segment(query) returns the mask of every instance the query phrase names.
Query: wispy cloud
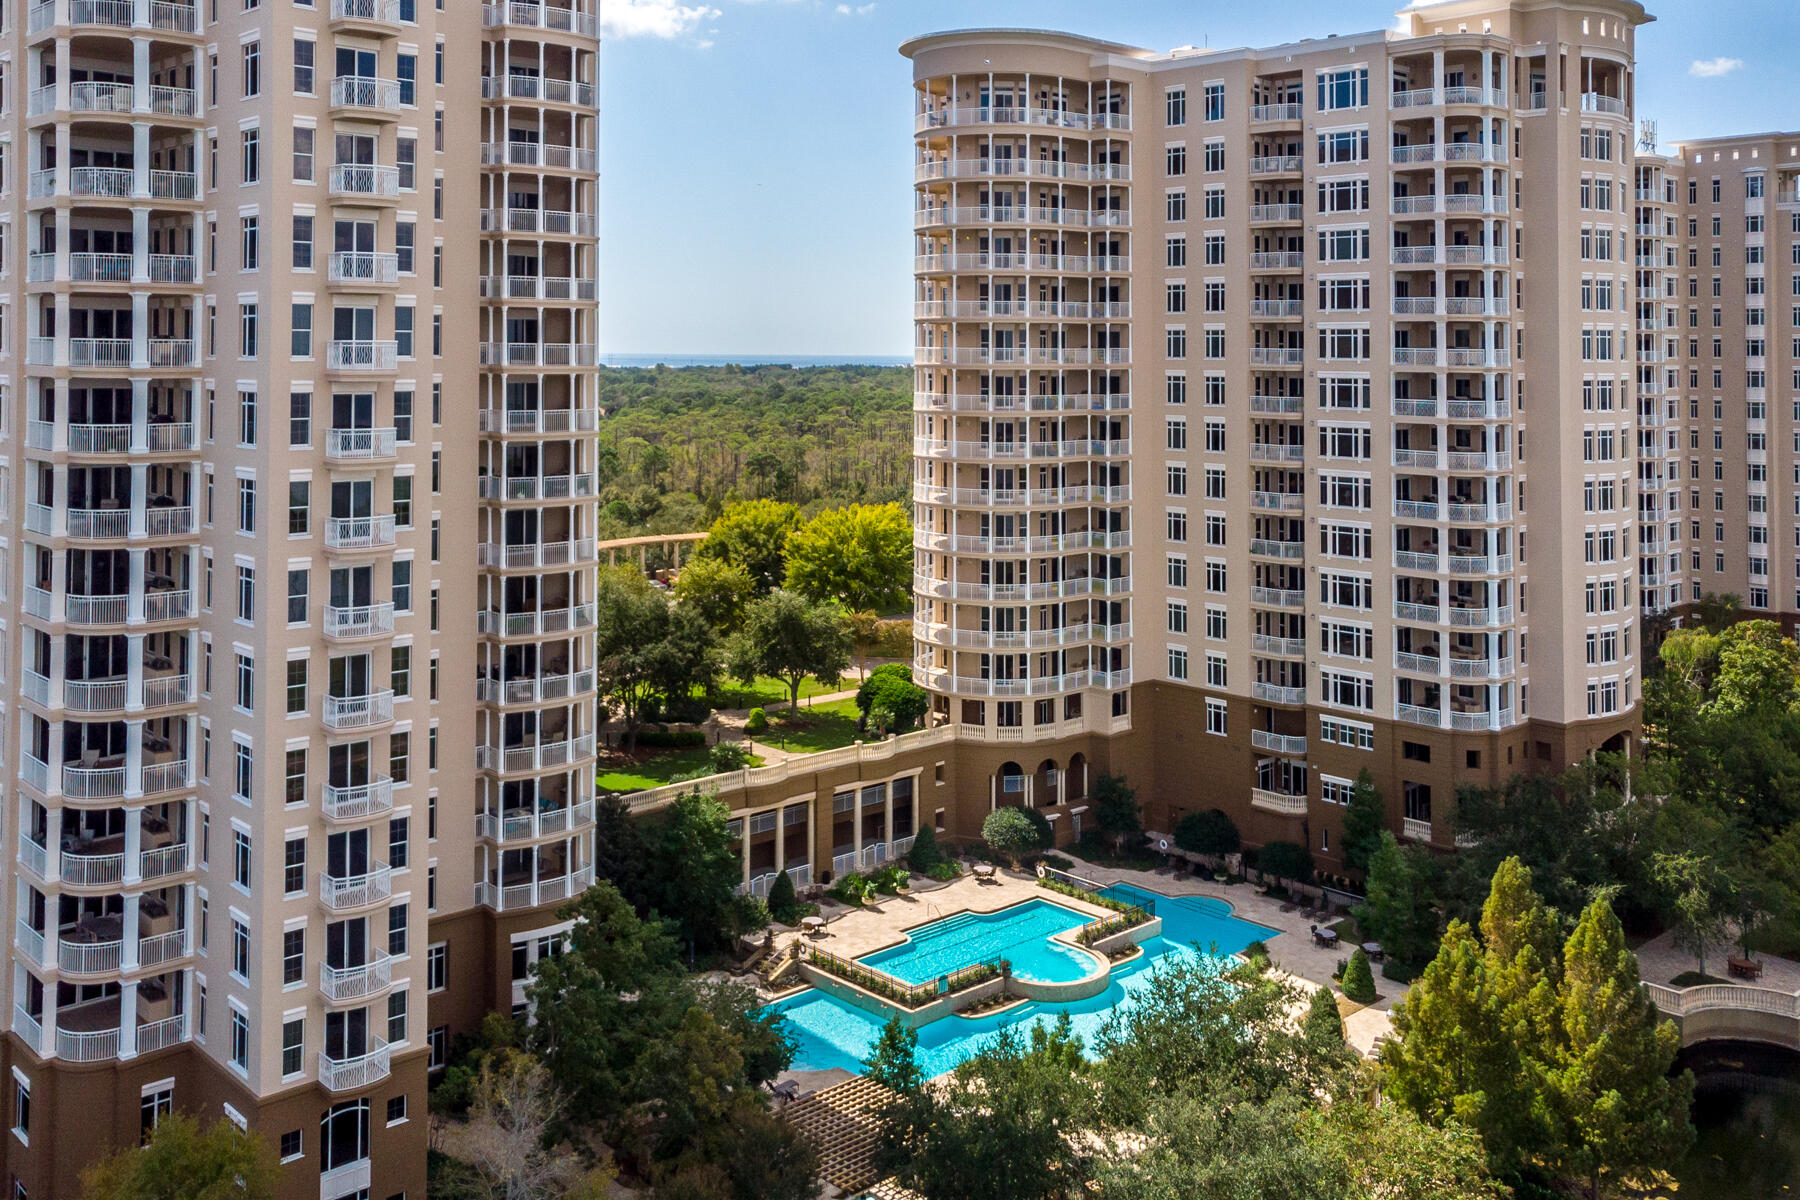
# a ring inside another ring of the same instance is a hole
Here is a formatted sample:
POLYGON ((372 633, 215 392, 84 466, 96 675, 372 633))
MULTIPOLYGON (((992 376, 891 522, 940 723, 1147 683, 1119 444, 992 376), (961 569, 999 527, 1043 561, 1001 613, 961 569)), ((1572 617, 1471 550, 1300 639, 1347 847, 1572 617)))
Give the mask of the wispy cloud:
POLYGON ((702 23, 721 16, 720 10, 705 4, 685 4, 675 0, 611 0, 601 8, 603 32, 609 36, 624 38, 642 36, 661 38, 676 38, 690 33, 702 23))
POLYGON ((1693 61, 1689 68, 1689 75, 1700 78, 1713 78, 1726 75, 1742 68, 1744 64, 1743 59, 1720 56, 1710 59, 1693 61))
POLYGON ((873 13, 877 7, 877 3, 869 3, 854 7, 846 3, 838 3, 834 10, 838 15, 847 16, 853 15, 867 16, 873 13))

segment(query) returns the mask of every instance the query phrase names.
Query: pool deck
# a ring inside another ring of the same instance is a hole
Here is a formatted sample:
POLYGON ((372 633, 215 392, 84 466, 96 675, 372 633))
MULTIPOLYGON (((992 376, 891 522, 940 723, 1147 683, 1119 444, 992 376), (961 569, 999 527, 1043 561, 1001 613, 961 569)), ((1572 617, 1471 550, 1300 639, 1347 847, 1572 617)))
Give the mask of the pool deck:
MULTIPOLYGON (((1000 870, 991 883, 980 882, 968 873, 943 885, 915 876, 910 891, 897 896, 882 896, 872 908, 850 908, 828 903, 824 913, 828 921, 824 935, 813 939, 795 931, 775 934, 777 950, 784 951, 797 940, 811 942, 842 956, 856 958, 900 943, 908 929, 961 912, 989 913, 1033 899, 1048 899, 1100 918, 1111 914, 1108 910, 1037 886, 1035 874, 1000 870)), ((1106 868, 1076 859, 1073 874, 1103 885, 1122 883, 1170 896, 1203 896, 1227 902, 1237 917, 1279 931, 1268 942, 1273 964, 1306 988, 1328 987, 1340 961, 1348 957, 1349 948, 1326 949, 1313 945, 1310 922, 1297 910, 1283 911, 1283 903, 1260 894, 1249 884, 1226 886, 1181 874, 1106 868)), ((1352 1006, 1339 995, 1340 1008, 1352 1009, 1345 1018, 1346 1037, 1364 1055, 1371 1054, 1377 1042, 1391 1034, 1390 1009, 1408 988, 1376 974, 1377 1000, 1367 1007, 1352 1006)))
POLYGON ((902 943, 906 930, 963 912, 990 913, 1035 899, 1050 900, 1097 919, 1113 915, 1111 910, 1037 886, 1034 875, 997 871, 993 882, 981 883, 968 873, 943 885, 915 876, 908 891, 896 896, 880 896, 876 905, 859 908, 832 906, 825 911, 828 919, 825 935, 813 938, 797 932, 777 933, 775 940, 778 953, 797 941, 814 944, 843 957, 855 958, 902 943))
MULTIPOLYGON (((1184 874, 1107 868, 1080 860, 1065 849, 1057 852, 1075 860, 1073 874, 1103 884, 1123 883, 1171 896, 1203 896, 1230 903, 1236 917, 1280 931, 1268 941, 1272 963, 1307 987, 1332 986, 1332 974, 1351 951, 1350 947, 1327 949, 1315 946, 1311 934, 1312 923, 1298 910, 1283 911, 1284 902, 1259 894, 1251 884, 1223 885, 1184 874)), ((1389 1011, 1405 994, 1409 987, 1384 978, 1376 971, 1377 1000, 1369 1006, 1357 1007, 1345 1017, 1346 1037, 1362 1054, 1371 1054, 1377 1042, 1393 1032, 1389 1011)), ((1339 993, 1340 1009, 1349 1006, 1339 993)))

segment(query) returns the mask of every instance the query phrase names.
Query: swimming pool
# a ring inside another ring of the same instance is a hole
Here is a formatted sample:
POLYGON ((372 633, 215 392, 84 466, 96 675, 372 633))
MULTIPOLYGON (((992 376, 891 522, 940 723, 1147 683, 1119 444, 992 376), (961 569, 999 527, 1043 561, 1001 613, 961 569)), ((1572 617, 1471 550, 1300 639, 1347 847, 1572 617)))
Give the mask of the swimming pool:
POLYGON ((863 956, 859 961, 909 983, 923 983, 976 963, 1006 959, 1019 978, 1044 982, 1073 982, 1094 974, 1099 958, 1075 947, 1050 940, 1052 935, 1080 927, 1092 919, 1062 904, 1037 898, 992 913, 960 913, 910 930, 901 944, 863 956))
MULTIPOLYGON (((920 1028, 917 1061, 927 1075, 942 1074, 974 1054, 1002 1028, 1050 1019, 1067 1011, 1077 1034, 1089 1045, 1114 1009, 1144 987, 1157 962, 1204 953, 1235 954, 1251 942, 1275 936, 1279 931, 1234 917, 1228 902, 1201 896, 1172 897, 1117 884, 1102 893, 1131 904, 1152 900, 1163 923, 1162 934, 1142 943, 1143 954, 1113 969, 1108 989, 1088 999, 1059 1003, 1030 1001, 991 1015, 968 1018, 951 1015, 920 1028)), ((840 1068, 859 1073, 879 1034, 883 1020, 814 988, 769 1006, 785 1016, 796 1046, 794 1070, 840 1068)))

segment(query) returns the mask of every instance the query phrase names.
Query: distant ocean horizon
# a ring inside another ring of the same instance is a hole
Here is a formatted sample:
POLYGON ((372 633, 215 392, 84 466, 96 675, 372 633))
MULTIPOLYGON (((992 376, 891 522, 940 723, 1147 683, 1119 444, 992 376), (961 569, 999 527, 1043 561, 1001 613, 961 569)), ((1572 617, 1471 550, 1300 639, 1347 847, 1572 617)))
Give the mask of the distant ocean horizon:
POLYGON ((602 366, 625 368, 648 368, 661 365, 673 368, 735 365, 742 366, 780 366, 807 367, 846 366, 908 366, 912 364, 911 356, 853 355, 737 355, 727 354, 705 355, 612 353, 600 355, 599 360, 602 366))

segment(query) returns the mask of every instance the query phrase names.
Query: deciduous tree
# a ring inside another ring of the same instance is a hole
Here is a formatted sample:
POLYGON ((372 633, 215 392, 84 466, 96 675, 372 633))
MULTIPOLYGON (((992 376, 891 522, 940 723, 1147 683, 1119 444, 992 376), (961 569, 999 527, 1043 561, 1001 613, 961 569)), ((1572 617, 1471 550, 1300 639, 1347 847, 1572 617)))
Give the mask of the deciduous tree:
POLYGON ((1383 831, 1371 862, 1366 883, 1366 902, 1356 913, 1359 924, 1382 945, 1385 956, 1408 970, 1415 970, 1431 958, 1436 942, 1438 920, 1433 883, 1435 867, 1427 851, 1415 846, 1401 846, 1390 832, 1383 831))
POLYGON ((1357 776, 1344 817, 1341 844, 1341 852, 1346 865, 1356 871, 1367 873, 1372 858, 1380 843, 1380 835, 1386 827, 1385 807, 1370 772, 1365 768, 1357 776))
POLYGON ((1095 781, 1091 800, 1098 829, 1112 841, 1115 850, 1119 849, 1126 839, 1142 832, 1141 814, 1135 791, 1127 783, 1123 776, 1103 774, 1095 781))
POLYGON ((789 689, 790 707, 797 708, 801 684, 809 674, 827 685, 836 683, 850 662, 851 638, 843 610, 837 604, 813 602, 793 592, 778 589, 748 605, 742 629, 731 643, 729 654, 732 673, 746 684, 763 674, 784 680, 789 689))
POLYGON ((696 560, 717 560, 740 567, 751 579, 758 593, 765 593, 779 586, 786 572, 786 547, 789 536, 801 526, 799 511, 794 504, 762 498, 730 505, 714 523, 696 551, 696 560))
POLYGON ((84 1200, 273 1200, 281 1172, 272 1147, 257 1133, 240 1129, 223 1118, 203 1127, 194 1118, 178 1113, 163 1117, 144 1146, 121 1149, 82 1173, 84 1200))
POLYGON ((852 612, 887 612, 904 606, 909 596, 913 562, 911 517, 900 504, 857 505, 825 510, 790 535, 787 544, 786 587, 816 600, 836 601, 852 612))
POLYGON ((735 632, 741 623, 745 608, 755 591, 754 581, 742 566, 719 558, 696 558, 682 569, 675 583, 674 592, 677 601, 696 610, 712 628, 723 636, 735 632))

